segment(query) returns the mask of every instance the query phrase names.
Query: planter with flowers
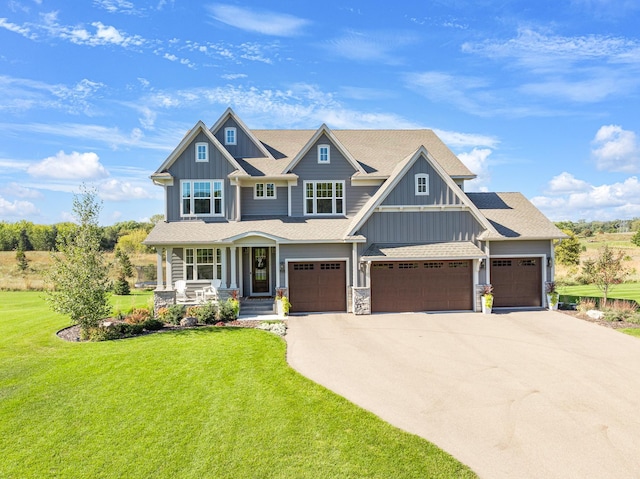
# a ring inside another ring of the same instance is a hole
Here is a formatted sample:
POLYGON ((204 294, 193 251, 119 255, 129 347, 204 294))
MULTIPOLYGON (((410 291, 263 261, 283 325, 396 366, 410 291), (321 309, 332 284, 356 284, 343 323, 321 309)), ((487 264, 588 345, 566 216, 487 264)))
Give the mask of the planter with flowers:
POLYGON ((546 282, 546 293, 548 309, 551 310, 557 310, 559 302, 559 294, 556 288, 556 282, 546 282))
POLYGON ((487 284, 483 286, 483 290, 481 298, 482 306, 482 313, 487 314, 491 314, 493 305, 493 298, 494 300, 493 292, 493 288, 491 284, 487 284))

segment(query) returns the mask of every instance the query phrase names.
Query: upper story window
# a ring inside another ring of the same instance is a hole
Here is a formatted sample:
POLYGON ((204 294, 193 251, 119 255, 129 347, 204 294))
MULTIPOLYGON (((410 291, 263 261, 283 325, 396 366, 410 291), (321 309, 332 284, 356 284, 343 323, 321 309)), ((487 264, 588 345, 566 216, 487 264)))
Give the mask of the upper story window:
POLYGON ((429 175, 421 173, 415 175, 415 195, 429 195, 429 175))
POLYGON ((327 163, 326 164, 330 163, 330 146, 328 145, 318 145, 318 163, 323 164, 327 163))
POLYGON ((223 216, 223 180, 183 180, 181 183, 181 216, 223 216))
POLYGON ((274 183, 257 183, 254 188, 254 199, 276 199, 276 189, 274 183))
POLYGON ((236 128, 234 127, 226 127, 225 130, 224 139, 225 137, 225 145, 236 145, 237 143, 237 135, 236 128))
POLYGON ((305 215, 340 215, 344 214, 344 181, 304 181, 305 195, 305 215))
POLYGON ((208 143, 204 142, 199 142, 195 144, 196 158, 196 162, 208 162, 209 160, 208 149, 208 143))

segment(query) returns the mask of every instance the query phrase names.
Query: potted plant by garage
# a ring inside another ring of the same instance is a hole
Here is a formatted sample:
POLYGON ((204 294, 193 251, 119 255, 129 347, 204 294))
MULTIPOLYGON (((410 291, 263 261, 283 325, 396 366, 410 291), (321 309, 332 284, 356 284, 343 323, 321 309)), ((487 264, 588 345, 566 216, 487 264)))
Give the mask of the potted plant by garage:
POLYGON ((483 290, 481 298, 482 304, 482 312, 485 314, 491 314, 492 310, 494 296, 493 295, 493 287, 490 283, 483 286, 483 290))
POLYGON ((287 317, 291 306, 291 304, 288 299, 285 295, 285 289, 278 289, 276 299, 276 311, 278 316, 283 317, 287 317))
POLYGON ((559 302, 559 294, 556 288, 556 282, 546 282, 546 292, 548 308, 550 310, 557 310, 559 302))

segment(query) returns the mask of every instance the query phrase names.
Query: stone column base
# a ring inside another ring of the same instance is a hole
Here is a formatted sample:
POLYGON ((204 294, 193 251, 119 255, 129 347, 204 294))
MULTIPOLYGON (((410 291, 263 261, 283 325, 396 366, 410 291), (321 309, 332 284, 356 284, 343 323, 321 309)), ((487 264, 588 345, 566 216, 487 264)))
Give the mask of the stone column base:
POLYGON ((358 287, 352 288, 353 304, 353 313, 356 315, 371 315, 371 297, 370 299, 371 292, 370 288, 358 287))
POLYGON ((154 314, 157 315, 159 309, 170 306, 176 304, 176 294, 175 290, 154 290, 154 314))

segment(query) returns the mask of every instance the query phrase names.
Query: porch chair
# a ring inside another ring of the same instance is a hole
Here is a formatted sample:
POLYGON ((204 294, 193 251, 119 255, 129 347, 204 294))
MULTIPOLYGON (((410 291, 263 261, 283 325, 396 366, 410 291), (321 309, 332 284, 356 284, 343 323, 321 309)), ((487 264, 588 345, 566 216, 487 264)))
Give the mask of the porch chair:
POLYGON ((176 298, 176 302, 188 302, 189 300, 188 296, 187 295, 187 284, 185 280, 178 280, 175 282, 176 298))
POLYGON ((210 300, 218 300, 218 290, 221 285, 221 279, 212 279, 210 286, 203 288, 203 296, 205 301, 210 300))

